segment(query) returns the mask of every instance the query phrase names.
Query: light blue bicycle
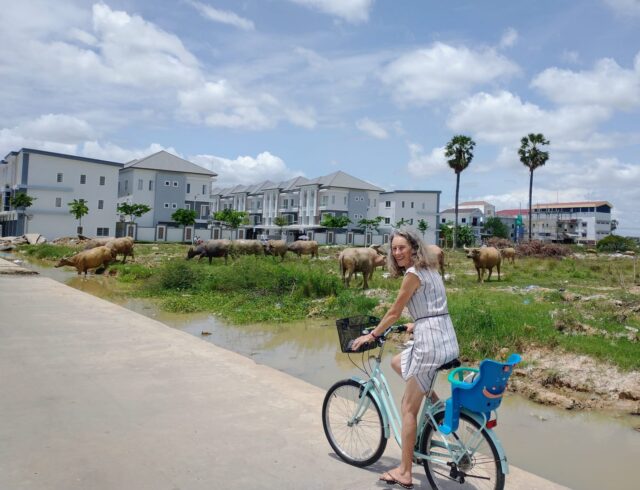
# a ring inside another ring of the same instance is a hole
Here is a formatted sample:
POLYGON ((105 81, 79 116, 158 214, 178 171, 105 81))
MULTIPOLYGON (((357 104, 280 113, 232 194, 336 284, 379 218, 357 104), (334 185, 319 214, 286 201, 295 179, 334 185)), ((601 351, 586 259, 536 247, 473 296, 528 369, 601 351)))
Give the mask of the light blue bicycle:
MULTIPOLYGON (((418 420, 417 440, 414 452, 414 462, 423 465, 429 482, 434 489, 461 488, 486 489, 503 489, 508 468, 506 455, 493 429, 497 424, 497 410, 513 368, 521 359, 518 354, 512 354, 506 363, 485 359, 478 369, 459 366, 459 361, 453 361, 441 367, 442 370, 457 367, 448 375, 452 386, 452 398, 432 403, 430 396, 426 396, 418 420)), ((380 347, 372 367, 362 354, 362 369, 366 378, 354 377, 337 382, 327 391, 322 408, 323 426, 327 439, 337 455, 347 463, 360 467, 369 466, 381 457, 391 434, 401 446, 401 419, 387 382, 380 366, 386 338, 391 333, 406 331, 405 325, 391 326, 375 343, 363 346, 359 352, 380 347)), ((376 317, 353 317, 337 321, 342 352, 353 353, 349 347, 354 339, 379 323, 376 317)))

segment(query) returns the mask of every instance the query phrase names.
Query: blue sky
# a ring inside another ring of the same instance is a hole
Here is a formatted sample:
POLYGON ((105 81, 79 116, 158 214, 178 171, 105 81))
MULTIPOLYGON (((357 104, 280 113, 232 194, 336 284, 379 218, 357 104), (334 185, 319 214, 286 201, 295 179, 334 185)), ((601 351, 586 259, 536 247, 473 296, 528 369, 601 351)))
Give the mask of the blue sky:
POLYGON ((640 116, 640 0, 433 1, 427 0, 113 0, 102 2, 79 0, 0 0, 0 73, 4 92, 0 101, 0 154, 29 147, 125 162, 164 149, 216 171, 221 185, 287 179, 297 175, 315 177, 342 170, 386 189, 442 190, 442 209, 454 203, 455 177, 441 151, 454 134, 466 134, 476 141, 475 157, 461 178, 460 200, 486 199, 501 209, 528 206, 528 172, 516 155, 521 136, 540 131, 551 141, 549 162, 534 173, 534 202, 610 200, 622 234, 640 235, 640 116))

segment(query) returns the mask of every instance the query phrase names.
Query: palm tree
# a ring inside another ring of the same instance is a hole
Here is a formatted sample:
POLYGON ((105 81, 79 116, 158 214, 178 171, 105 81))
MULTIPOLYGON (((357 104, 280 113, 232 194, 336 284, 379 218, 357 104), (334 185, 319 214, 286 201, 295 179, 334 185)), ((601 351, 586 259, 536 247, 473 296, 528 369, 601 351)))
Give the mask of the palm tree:
POLYGON ((475 146, 475 142, 470 137, 463 135, 455 135, 445 147, 445 156, 449 165, 454 171, 456 175, 455 211, 455 225, 453 231, 453 241, 452 248, 456 247, 456 231, 458 227, 458 206, 459 196, 460 174, 463 170, 467 168, 473 158, 473 150, 475 146))
POLYGON ((540 133, 537 134, 532 133, 521 139, 521 145, 518 151, 520 157, 520 161, 530 170, 529 197, 529 228, 528 233, 530 242, 532 238, 532 196, 533 174, 535 169, 545 164, 549 157, 549 153, 541 150, 539 146, 548 145, 549 141, 545 139, 544 135, 540 133))

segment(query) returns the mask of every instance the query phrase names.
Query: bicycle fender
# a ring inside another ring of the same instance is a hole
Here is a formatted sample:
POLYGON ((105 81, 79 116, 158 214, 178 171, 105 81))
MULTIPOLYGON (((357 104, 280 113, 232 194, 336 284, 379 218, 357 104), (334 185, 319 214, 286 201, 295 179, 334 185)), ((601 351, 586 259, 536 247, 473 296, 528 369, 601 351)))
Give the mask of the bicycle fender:
MULTIPOLYGON (((499 440, 493 430, 489 429, 486 429, 486 433, 492 441, 498 452, 502 473, 506 475, 509 473, 507 458, 504 450, 499 440)), ((463 409, 462 410, 464 413, 475 420, 481 426, 485 423, 484 418, 479 414, 463 409)))
MULTIPOLYGON (((378 395, 374 390, 370 390, 369 392, 380 409, 381 414, 383 419, 383 423, 385 438, 388 439, 390 438, 390 427, 387 413, 378 395)), ((356 376, 349 378, 363 386, 368 382, 356 376)))

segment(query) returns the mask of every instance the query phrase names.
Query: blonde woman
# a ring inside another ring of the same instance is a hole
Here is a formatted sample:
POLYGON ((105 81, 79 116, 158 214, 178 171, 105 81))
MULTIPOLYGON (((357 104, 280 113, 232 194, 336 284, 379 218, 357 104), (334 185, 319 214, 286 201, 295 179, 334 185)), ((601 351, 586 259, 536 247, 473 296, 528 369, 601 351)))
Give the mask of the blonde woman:
POLYGON ((414 344, 392 358, 391 366, 407 382, 402 402, 402 458, 399 466, 384 473, 379 480, 408 489, 413 488, 412 475, 413 452, 416 439, 417 417, 423 398, 431 390, 438 367, 458 357, 459 351, 456 335, 448 310, 444 284, 438 270, 438 259, 427 252, 425 245, 415 233, 409 230, 395 230, 391 236, 391 245, 388 256, 388 268, 392 277, 404 276, 396 300, 379 323, 369 334, 361 336, 355 340, 352 349, 357 350, 360 345, 374 341, 399 319, 406 305, 415 323, 408 325, 408 331, 413 331, 414 344))

